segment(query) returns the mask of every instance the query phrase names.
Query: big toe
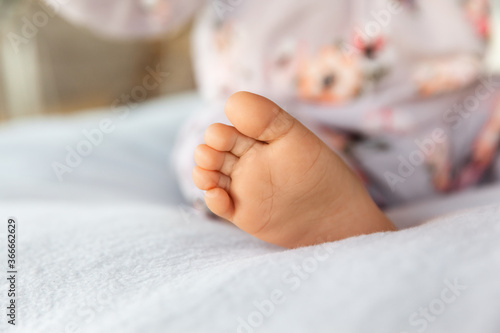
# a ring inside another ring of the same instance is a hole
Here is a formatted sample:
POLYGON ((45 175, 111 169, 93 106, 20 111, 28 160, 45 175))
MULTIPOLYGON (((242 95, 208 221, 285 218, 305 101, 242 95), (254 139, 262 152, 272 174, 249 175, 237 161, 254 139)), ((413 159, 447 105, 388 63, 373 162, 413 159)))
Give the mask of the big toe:
POLYGON ((260 141, 269 142, 276 140, 286 135, 294 126, 298 122, 291 116, 276 104, 270 100, 262 96, 247 92, 239 92, 232 95, 228 100, 225 107, 225 111, 228 118, 238 131, 247 136, 260 141))

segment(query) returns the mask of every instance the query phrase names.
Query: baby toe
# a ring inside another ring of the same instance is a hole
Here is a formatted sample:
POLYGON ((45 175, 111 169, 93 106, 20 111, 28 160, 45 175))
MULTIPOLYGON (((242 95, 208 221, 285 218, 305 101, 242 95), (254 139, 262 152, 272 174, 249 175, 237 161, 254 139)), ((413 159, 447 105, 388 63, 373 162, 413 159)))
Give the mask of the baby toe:
POLYGON ((234 156, 240 157, 246 153, 251 148, 257 143, 257 141, 242 134, 235 128, 235 127, 217 123, 210 126, 205 133, 205 141, 207 145, 217 150, 222 151, 231 152, 234 156))
POLYGON ((231 180, 228 176, 216 171, 206 170, 201 168, 197 166, 193 170, 193 179, 196 186, 202 190, 210 190, 216 188, 220 188, 228 191, 230 186, 231 180))
POLYGON ((230 175, 234 167, 238 160, 238 158, 232 154, 228 152, 222 152, 214 149, 207 145, 199 145, 195 151, 195 161, 198 166, 206 170, 210 170, 219 171, 226 175, 230 175))
POLYGON ((227 191, 219 188, 215 188, 206 192, 205 199, 208 208, 215 214, 223 218, 228 220, 232 220, 234 213, 234 204, 232 200, 227 191))

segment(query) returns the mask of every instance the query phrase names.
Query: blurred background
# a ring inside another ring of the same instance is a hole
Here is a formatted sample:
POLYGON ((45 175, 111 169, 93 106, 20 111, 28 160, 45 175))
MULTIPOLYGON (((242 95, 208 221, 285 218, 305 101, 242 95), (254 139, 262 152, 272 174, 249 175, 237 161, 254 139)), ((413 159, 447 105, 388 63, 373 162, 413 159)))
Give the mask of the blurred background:
MULTIPOLYGON (((189 37, 192 24, 188 23, 170 34, 146 40, 124 41, 110 39, 93 33, 83 28, 75 26, 56 15, 45 22, 42 16, 38 16, 40 28, 33 24, 38 14, 46 9, 40 0, 0 0, 0 122, 12 118, 46 114, 68 114, 83 109, 110 106, 125 93, 129 93, 134 86, 141 85, 148 66, 155 69, 159 63, 163 71, 169 72, 169 79, 164 81, 155 89, 148 92, 147 99, 194 89, 195 85, 191 66, 189 37)), ((490 62, 500 66, 500 44, 496 43, 490 55, 490 62)), ((493 0, 498 19, 500 11, 500 1, 493 0)), ((500 33, 499 20, 495 19, 495 29, 500 33)))
POLYGON ((148 99, 170 94, 195 88, 190 59, 190 23, 167 35, 145 40, 125 41, 111 39, 96 34, 86 29, 74 25, 56 15, 45 22, 43 18, 49 15, 36 15, 42 11, 47 14, 47 9, 39 0, 0 0, 0 121, 13 118, 45 114, 71 113, 83 109, 110 106, 125 93, 129 93, 134 86, 141 85, 148 68, 156 69, 158 65, 170 75, 157 88, 148 92, 148 99))

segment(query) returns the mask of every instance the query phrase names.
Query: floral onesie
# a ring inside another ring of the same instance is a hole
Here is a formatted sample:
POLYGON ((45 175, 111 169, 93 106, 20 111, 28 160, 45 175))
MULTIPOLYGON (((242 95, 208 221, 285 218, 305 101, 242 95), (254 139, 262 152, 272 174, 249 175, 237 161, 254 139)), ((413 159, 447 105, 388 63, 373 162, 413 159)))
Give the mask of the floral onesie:
POLYGON ((500 175, 500 167, 497 155, 500 138, 500 78, 486 70, 484 60, 492 34, 491 10, 488 0, 316 0, 164 0, 124 1, 74 0, 61 8, 62 14, 90 27, 113 36, 141 36, 173 29, 197 12, 196 24, 193 36, 193 59, 199 90, 207 106, 188 122, 181 133, 174 160, 178 170, 181 187, 189 200, 196 201, 203 196, 191 181, 194 147, 203 141, 203 131, 213 122, 228 122, 223 113, 224 102, 232 93, 243 90, 261 94, 273 100, 308 126, 349 164, 360 176, 376 201, 382 206, 389 206, 423 198, 430 198, 498 179, 500 175))

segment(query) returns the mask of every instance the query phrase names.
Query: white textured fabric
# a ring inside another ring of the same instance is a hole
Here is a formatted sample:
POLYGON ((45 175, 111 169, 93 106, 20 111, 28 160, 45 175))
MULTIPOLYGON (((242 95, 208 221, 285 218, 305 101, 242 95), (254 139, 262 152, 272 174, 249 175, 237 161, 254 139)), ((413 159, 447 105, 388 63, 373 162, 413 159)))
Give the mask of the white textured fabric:
MULTIPOLYGON (((261 242, 230 224, 208 219, 184 205, 168 162, 179 125, 200 103, 196 95, 189 94, 145 104, 116 124, 116 129, 60 183, 51 168, 51 162, 64 160, 67 146, 75 147, 84 137, 80 131, 92 129, 104 118, 114 117, 115 113, 100 112, 76 117, 43 119, 4 124, 0 129, 0 268, 5 273, 6 219, 13 215, 19 222, 18 327, 7 327, 3 309, 0 319, 0 332, 49 333, 88 332, 329 332, 414 333, 425 328, 425 332, 466 332, 497 333, 500 329, 498 310, 500 306, 500 222, 500 208, 493 206, 480 208, 399 232, 358 237, 323 246, 286 250, 261 242), (430 307, 440 313, 425 321, 417 312, 430 307), (270 307, 269 302, 276 298, 277 289, 283 293, 281 303, 270 307), (457 296, 450 290, 449 285, 458 284, 457 296)), ((470 207, 498 203, 500 187, 493 187, 402 208, 389 214, 400 227, 409 227, 439 215, 470 207)), ((7 280, 0 278, 0 308, 5 309, 7 280)))
MULTIPOLYGON (((424 327, 421 317, 412 317, 421 307, 434 309, 433 321, 427 321, 425 332, 466 332, 497 333, 500 329, 500 286, 497 279, 500 274, 500 208, 490 207, 436 221, 415 228, 388 234, 377 234, 349 239, 332 244, 287 251, 258 241, 229 224, 208 220, 178 209, 144 204, 128 206, 86 204, 4 204, 0 216, 4 222, 8 214, 16 216, 20 226, 19 320, 22 325, 6 332, 149 332, 252 332, 241 327, 240 319, 259 327, 254 332, 416 332, 424 327), (277 289, 283 294, 280 304, 268 306, 277 289), (448 303, 439 300, 453 298, 453 290, 447 290, 449 284, 459 284, 454 299, 448 303), (256 304, 263 304, 262 314, 258 316, 256 304), (303 273, 294 273, 299 266, 303 273)), ((4 296, 6 284, 2 278, 1 290, 4 296)))
POLYGON ((112 111, 106 110, 83 114, 72 117, 51 117, 7 123, 0 127, 0 201, 16 199, 27 200, 35 200, 44 199, 73 201, 152 202, 181 203, 182 199, 177 187, 177 182, 171 166, 171 152, 180 126, 192 112, 198 108, 201 103, 195 94, 188 94, 145 104, 133 111, 123 108, 112 111), (59 180, 52 166, 54 162, 65 164, 69 149, 76 150, 79 143, 88 140, 82 131, 90 132, 100 127, 98 123, 108 118, 115 127, 113 132, 104 135, 102 144, 94 147, 91 154, 83 158, 81 164, 69 173, 64 173, 59 180))

